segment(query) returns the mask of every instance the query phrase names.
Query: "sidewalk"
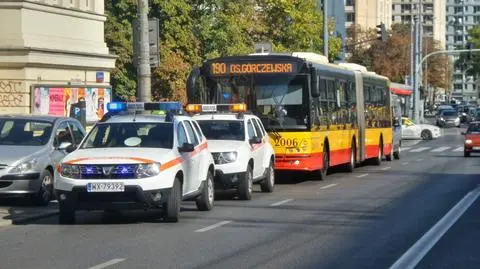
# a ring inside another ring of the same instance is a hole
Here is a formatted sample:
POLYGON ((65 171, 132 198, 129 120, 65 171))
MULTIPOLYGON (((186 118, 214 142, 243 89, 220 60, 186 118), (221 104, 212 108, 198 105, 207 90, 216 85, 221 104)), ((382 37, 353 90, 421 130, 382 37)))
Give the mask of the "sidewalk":
POLYGON ((58 205, 56 201, 52 202, 47 206, 34 206, 26 204, 21 202, 15 201, 0 201, 0 227, 4 227, 17 224, 21 224, 30 221, 58 214, 58 205))

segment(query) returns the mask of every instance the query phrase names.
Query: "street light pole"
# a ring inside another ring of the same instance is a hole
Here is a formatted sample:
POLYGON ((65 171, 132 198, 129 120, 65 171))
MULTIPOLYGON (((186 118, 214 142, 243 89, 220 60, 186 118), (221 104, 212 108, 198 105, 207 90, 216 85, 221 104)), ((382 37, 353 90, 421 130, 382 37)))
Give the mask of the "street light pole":
POLYGON ((137 68, 137 101, 147 102, 151 101, 151 74, 149 58, 149 33, 148 24, 149 26, 148 17, 148 0, 137 0, 137 13, 139 24, 139 56, 137 68))
POLYGON ((328 0, 323 0, 323 33, 324 51, 324 56, 328 57, 329 53, 328 54, 329 48, 328 43, 329 39, 328 24, 328 6, 327 4, 328 0))
MULTIPOLYGON (((465 48, 466 48, 465 39, 465 0, 462 0, 462 49, 465 48)), ((463 104, 465 100, 464 92, 465 88, 465 82, 466 78, 465 76, 465 72, 462 72, 462 78, 461 97, 463 104)), ((462 70, 463 69, 466 67, 462 66, 462 70)))

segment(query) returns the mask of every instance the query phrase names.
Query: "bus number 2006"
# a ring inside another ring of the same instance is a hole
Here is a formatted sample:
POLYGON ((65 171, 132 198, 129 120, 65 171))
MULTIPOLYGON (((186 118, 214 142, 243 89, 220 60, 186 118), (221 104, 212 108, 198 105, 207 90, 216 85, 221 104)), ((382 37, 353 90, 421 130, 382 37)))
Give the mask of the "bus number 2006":
POLYGON ((291 139, 279 138, 274 140, 275 142, 275 146, 278 147, 285 147, 283 146, 292 147, 297 147, 299 144, 298 139, 295 138, 291 139))

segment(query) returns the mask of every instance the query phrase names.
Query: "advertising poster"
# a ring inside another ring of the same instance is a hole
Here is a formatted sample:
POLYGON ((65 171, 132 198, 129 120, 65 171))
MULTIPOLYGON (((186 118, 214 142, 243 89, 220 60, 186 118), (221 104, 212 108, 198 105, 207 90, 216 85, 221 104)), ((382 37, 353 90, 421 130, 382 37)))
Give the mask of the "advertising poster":
POLYGON ((106 112, 106 103, 111 102, 112 88, 69 88, 47 87, 38 86, 34 88, 34 102, 33 113, 37 115, 73 116, 79 114, 79 102, 85 101, 86 109, 86 122, 95 122, 101 119, 106 112))

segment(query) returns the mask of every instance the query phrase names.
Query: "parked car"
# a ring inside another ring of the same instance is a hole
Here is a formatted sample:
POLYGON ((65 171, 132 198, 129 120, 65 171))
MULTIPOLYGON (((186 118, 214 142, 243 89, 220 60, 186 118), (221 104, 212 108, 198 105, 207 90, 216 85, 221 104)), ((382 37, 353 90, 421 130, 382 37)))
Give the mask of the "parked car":
POLYGON ((441 133, 439 127, 433 125, 427 124, 417 124, 413 123, 410 119, 406 117, 402 117, 402 139, 418 139, 429 140, 440 137, 441 133))
POLYGON ((0 117, 0 197, 11 196, 26 196, 32 198, 34 203, 38 205, 46 205, 54 198, 53 189, 53 179, 54 169, 58 163, 69 153, 73 146, 80 144, 86 133, 83 127, 79 121, 73 118, 46 116, 37 116, 5 115, 0 117))

